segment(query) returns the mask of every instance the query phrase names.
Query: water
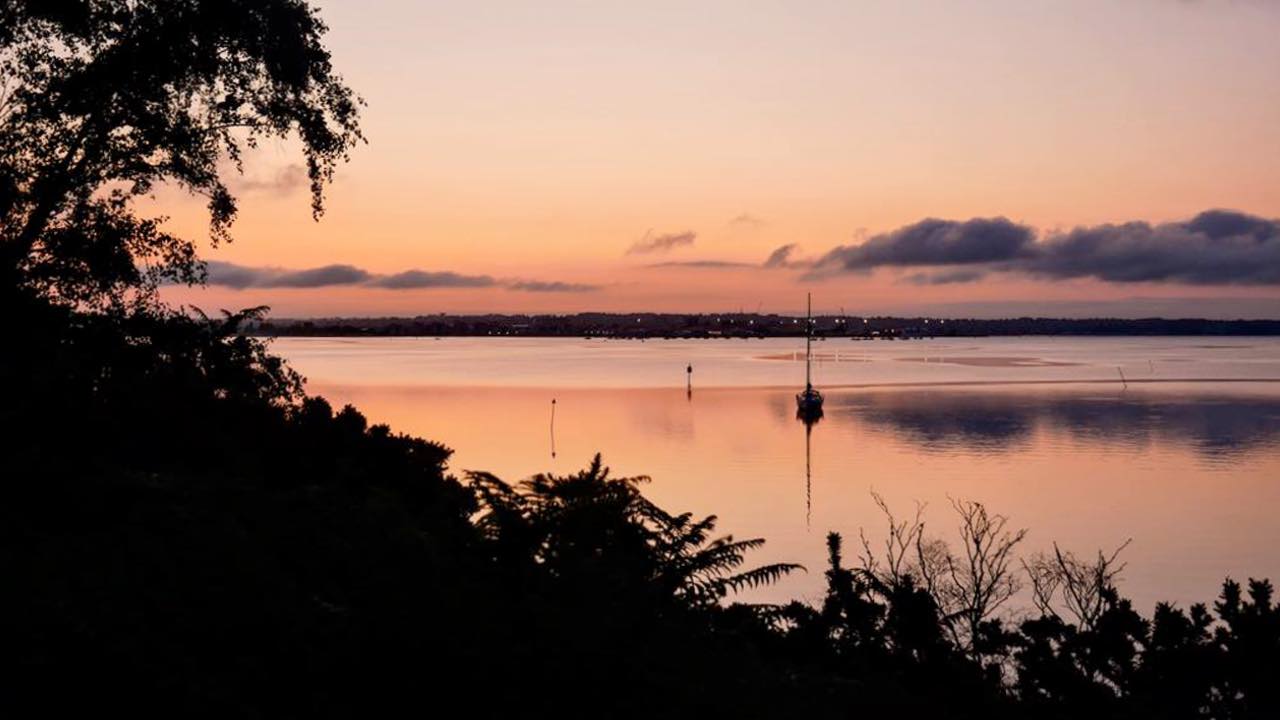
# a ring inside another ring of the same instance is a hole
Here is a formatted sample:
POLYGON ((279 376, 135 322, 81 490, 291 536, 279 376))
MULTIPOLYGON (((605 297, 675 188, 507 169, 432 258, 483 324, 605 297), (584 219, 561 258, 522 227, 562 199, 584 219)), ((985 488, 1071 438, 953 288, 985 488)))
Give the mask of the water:
POLYGON ((723 533, 769 540, 753 562, 800 561, 811 571, 747 596, 750 600, 818 599, 823 588, 824 536, 830 529, 844 533, 854 557, 861 528, 873 544, 883 539, 884 520, 870 497, 874 489, 904 516, 922 501, 930 533, 955 537, 949 498, 977 500, 1030 530, 1023 554, 1060 546, 1083 553, 1113 548, 1132 537, 1120 588, 1148 612, 1157 599, 1187 604, 1213 599, 1223 577, 1280 577, 1280 338, 1019 338, 815 343, 815 381, 827 394, 826 416, 808 432, 795 418, 793 394, 803 380, 803 342, 794 339, 633 341, 462 338, 288 339, 272 345, 308 378, 308 389, 336 403, 353 403, 373 420, 453 447, 452 471, 488 470, 512 482, 537 472, 571 473, 600 451, 616 474, 652 476, 646 493, 668 510, 718 515, 723 533), (693 365, 693 393, 686 392, 686 365, 693 365))

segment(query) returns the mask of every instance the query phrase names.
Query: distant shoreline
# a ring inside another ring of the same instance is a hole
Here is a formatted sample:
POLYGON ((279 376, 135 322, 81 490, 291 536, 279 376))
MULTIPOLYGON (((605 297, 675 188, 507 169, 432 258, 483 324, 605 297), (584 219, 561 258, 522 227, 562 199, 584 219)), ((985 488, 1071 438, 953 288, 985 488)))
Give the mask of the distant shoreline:
MULTIPOLYGON (((622 313, 582 313, 567 315, 426 315, 411 317, 280 319, 267 319, 248 328, 252 335, 275 337, 563 337, 635 339, 690 339, 803 337, 805 319, 787 315, 744 313, 718 314, 622 313)), ((813 318, 814 336, 862 339, 902 340, 943 337, 1042 336, 1148 337, 1153 336, 1280 336, 1280 320, 1061 318, 959 319, 955 318, 824 315, 813 318)))

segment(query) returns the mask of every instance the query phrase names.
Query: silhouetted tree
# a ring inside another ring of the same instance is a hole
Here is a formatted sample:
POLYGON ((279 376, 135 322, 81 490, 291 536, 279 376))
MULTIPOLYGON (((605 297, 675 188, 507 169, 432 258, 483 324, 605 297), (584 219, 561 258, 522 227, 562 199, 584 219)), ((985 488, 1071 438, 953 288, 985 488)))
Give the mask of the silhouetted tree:
POLYGON ((303 0, 0 0, 0 283, 28 288, 48 298, 92 306, 118 305, 131 300, 150 301, 159 282, 199 283, 204 276, 194 242, 165 232, 158 219, 137 217, 132 201, 166 183, 207 198, 212 242, 226 241, 238 206, 223 176, 241 170, 242 151, 266 137, 297 138, 304 154, 316 217, 322 212, 323 187, 360 135, 357 119, 359 100, 335 73, 321 39, 326 30, 315 9, 303 0))
POLYGON ((467 473, 483 509, 475 524, 491 542, 496 560, 505 565, 544 573, 575 586, 615 590, 632 602, 642 595, 652 595, 654 601, 673 602, 688 608, 712 608, 734 590, 772 583, 801 566, 791 563, 776 563, 740 572, 746 553, 763 545, 763 539, 735 540, 729 536, 711 539, 717 521, 713 515, 696 521, 687 513, 673 516, 645 499, 638 488, 647 477, 613 478, 598 454, 587 469, 569 476, 536 475, 513 488, 488 472, 467 473))
POLYGON ((1219 664, 1211 630, 1214 620, 1203 604, 1192 605, 1188 613, 1165 603, 1158 603, 1155 609, 1130 691, 1139 703, 1168 718, 1231 717, 1236 713, 1226 712, 1218 691, 1225 676, 1219 664))
POLYGON ((1092 629, 1106 608, 1106 592, 1115 588, 1115 582, 1125 567, 1125 563, 1117 563, 1119 556, 1131 542, 1127 540, 1109 555, 1099 551, 1095 560, 1091 562, 1082 561, 1069 551, 1063 551, 1055 542, 1052 555, 1038 553, 1022 563, 1031 583, 1033 604, 1042 615, 1062 618, 1064 614, 1085 630, 1092 629))
POLYGON ((1026 530, 1006 531, 1008 520, 1004 515, 991 515, 981 503, 952 499, 951 504, 960 521, 958 529, 963 555, 956 555, 945 540, 926 536, 923 515, 924 506, 918 504, 913 519, 899 522, 880 495, 873 493, 872 497, 886 518, 887 530, 882 553, 876 553, 863 532, 862 572, 887 590, 923 591, 930 597, 954 645, 977 658, 983 656, 983 650, 1000 654, 998 644, 991 641, 1000 634, 999 626, 991 624, 993 617, 1020 589, 1019 577, 1013 572, 1014 551, 1026 536, 1026 530))
POLYGON ((1224 584, 1220 598, 1213 607, 1223 624, 1215 629, 1214 638, 1224 657, 1227 678, 1218 692, 1229 717, 1259 718, 1280 716, 1280 688, 1275 681, 1280 675, 1280 607, 1274 603, 1274 589, 1270 581, 1249 579, 1248 598, 1243 596, 1239 583, 1229 580, 1224 584))

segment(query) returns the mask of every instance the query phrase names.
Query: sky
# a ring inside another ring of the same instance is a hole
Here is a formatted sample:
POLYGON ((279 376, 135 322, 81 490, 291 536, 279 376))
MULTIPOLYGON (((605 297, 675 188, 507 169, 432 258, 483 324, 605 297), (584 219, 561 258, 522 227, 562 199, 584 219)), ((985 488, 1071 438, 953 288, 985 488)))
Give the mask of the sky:
MULTIPOLYGON (((362 122, 368 140, 339 171, 320 223, 312 220, 297 148, 287 141, 266 143, 231 184, 242 202, 233 243, 209 250, 210 287, 167 289, 169 299, 210 309, 268 304, 279 317, 505 312, 801 310, 808 291, 817 310, 863 314, 1280 317, 1280 0, 1255 0, 730 1, 424 2, 417 0, 322 0, 335 66, 367 103, 362 122)), ((166 189, 154 201, 172 229, 191 236, 208 235, 202 202, 166 189)))

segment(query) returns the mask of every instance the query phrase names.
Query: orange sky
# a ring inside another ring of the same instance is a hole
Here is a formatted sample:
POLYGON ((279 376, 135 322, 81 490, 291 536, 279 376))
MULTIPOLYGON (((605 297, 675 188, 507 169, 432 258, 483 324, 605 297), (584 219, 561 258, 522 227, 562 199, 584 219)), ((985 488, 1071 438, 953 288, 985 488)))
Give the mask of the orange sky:
MULTIPOLYGON (((345 263, 382 276, 413 269, 493 278, 492 287, 396 290, 367 287, 172 290, 171 299, 218 308, 270 303, 279 316, 503 311, 799 309, 806 288, 820 307, 852 311, 965 313, 965 307, 1022 308, 1114 300, 1120 314, 1151 306, 1130 298, 1211 298, 1228 314, 1280 316, 1280 288, 1275 284, 1217 286, 1040 279, 1000 273, 978 282, 919 287, 891 269, 806 282, 791 270, 646 267, 660 262, 710 260, 758 264, 778 246, 795 242, 804 258, 930 217, 953 219, 1002 216, 1044 231, 1109 222, 1184 220, 1208 208, 1229 208, 1271 219, 1280 212, 1280 4, 1204 0, 921 2, 437 2, 328 0, 321 2, 337 67, 369 103, 363 119, 369 141, 338 174, 323 222, 313 223, 288 144, 266 145, 246 171, 235 243, 206 257, 245 266, 301 269, 345 263), (694 232, 697 240, 662 253, 626 254, 642 237, 694 232), (591 292, 532 292, 508 289, 514 281, 599 285, 591 292)), ((177 230, 200 235, 206 226, 199 203, 165 192, 155 202, 177 230)))

